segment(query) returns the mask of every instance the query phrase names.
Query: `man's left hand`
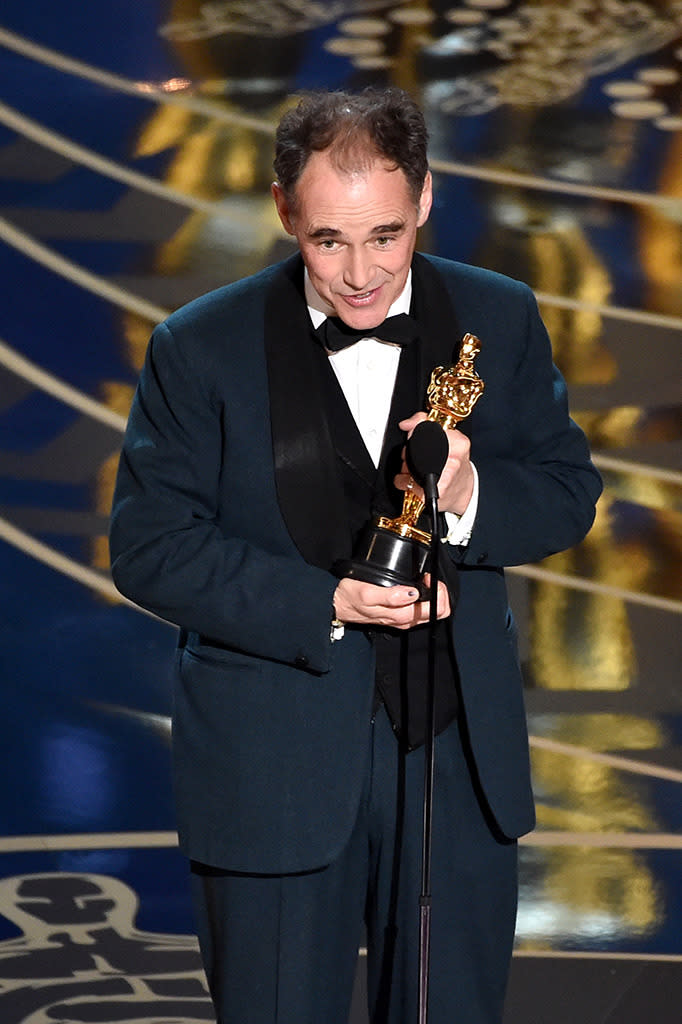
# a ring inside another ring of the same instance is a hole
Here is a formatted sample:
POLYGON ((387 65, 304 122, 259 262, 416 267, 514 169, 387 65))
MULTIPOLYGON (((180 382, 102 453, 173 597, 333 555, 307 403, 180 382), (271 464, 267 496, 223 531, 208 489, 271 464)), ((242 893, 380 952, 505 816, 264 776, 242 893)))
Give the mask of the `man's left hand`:
MULTIPOLYGON (((441 512, 450 512, 460 515, 464 513, 472 496, 474 485, 474 475, 470 460, 470 442, 468 437, 456 429, 449 429, 445 431, 448 441, 449 451, 447 460, 438 482, 438 490, 439 498, 438 507, 441 512)), ((397 488, 404 491, 410 487, 418 496, 423 498, 423 490, 412 478, 403 453, 403 463, 401 471, 395 478, 394 483, 397 488)), ((399 423, 400 428, 410 436, 416 426, 427 418, 426 413, 420 412, 399 423)))

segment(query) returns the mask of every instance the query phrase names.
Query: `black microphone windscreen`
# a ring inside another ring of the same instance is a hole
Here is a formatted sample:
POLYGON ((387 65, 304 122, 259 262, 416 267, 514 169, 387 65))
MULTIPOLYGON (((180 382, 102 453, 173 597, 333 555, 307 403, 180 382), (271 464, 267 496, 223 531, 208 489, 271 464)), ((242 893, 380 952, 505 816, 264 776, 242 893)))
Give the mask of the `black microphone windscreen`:
POLYGON ((438 478, 446 463, 449 451, 447 436, 444 430, 437 422, 426 420, 418 424, 414 430, 407 444, 407 461, 411 472, 416 481, 422 484, 427 475, 433 474, 438 478))

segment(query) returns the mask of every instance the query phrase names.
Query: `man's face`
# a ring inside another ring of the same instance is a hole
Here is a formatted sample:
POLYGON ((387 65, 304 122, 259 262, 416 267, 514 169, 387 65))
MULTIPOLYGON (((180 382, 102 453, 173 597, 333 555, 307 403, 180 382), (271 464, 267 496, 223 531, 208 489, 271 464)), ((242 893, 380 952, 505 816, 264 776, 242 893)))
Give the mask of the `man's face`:
POLYGON ((378 157, 366 170, 343 174, 331 163, 327 151, 311 154, 296 187, 296 206, 291 210, 278 184, 273 185, 273 194, 281 221, 286 231, 295 236, 314 288, 329 307, 328 313, 336 315, 349 326, 361 329, 375 327, 384 320, 390 307, 405 285, 415 246, 417 229, 427 220, 431 206, 431 175, 427 175, 418 208, 415 203, 403 171, 378 157))

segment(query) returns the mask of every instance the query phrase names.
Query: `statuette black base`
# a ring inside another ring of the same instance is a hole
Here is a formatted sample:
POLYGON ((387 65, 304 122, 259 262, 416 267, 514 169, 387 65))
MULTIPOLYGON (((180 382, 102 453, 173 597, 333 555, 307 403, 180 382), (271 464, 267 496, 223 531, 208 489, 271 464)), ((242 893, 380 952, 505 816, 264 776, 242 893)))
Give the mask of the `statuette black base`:
POLYGON ((375 524, 369 525, 362 534, 352 559, 339 561, 333 568, 339 577, 349 577, 382 586, 406 585, 418 589, 421 600, 427 600, 429 592, 422 579, 424 573, 428 568, 429 545, 413 537, 405 537, 375 524))

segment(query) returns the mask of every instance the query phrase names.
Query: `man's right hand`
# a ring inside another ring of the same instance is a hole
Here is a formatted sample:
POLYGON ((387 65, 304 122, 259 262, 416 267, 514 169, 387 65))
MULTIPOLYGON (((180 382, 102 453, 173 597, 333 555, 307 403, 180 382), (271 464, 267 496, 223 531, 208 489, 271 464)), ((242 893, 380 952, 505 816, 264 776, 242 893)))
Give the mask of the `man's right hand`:
MULTIPOLYGON (((429 601, 420 601, 418 591, 410 586, 385 587, 349 578, 343 578, 337 586, 333 600, 336 618, 345 624, 354 623, 378 627, 390 627, 405 630, 429 621, 429 601)), ((437 614, 439 619, 447 617, 450 613, 449 595, 444 583, 440 580, 438 588, 437 614)), ((427 573, 424 580, 428 587, 429 578, 427 573)))

